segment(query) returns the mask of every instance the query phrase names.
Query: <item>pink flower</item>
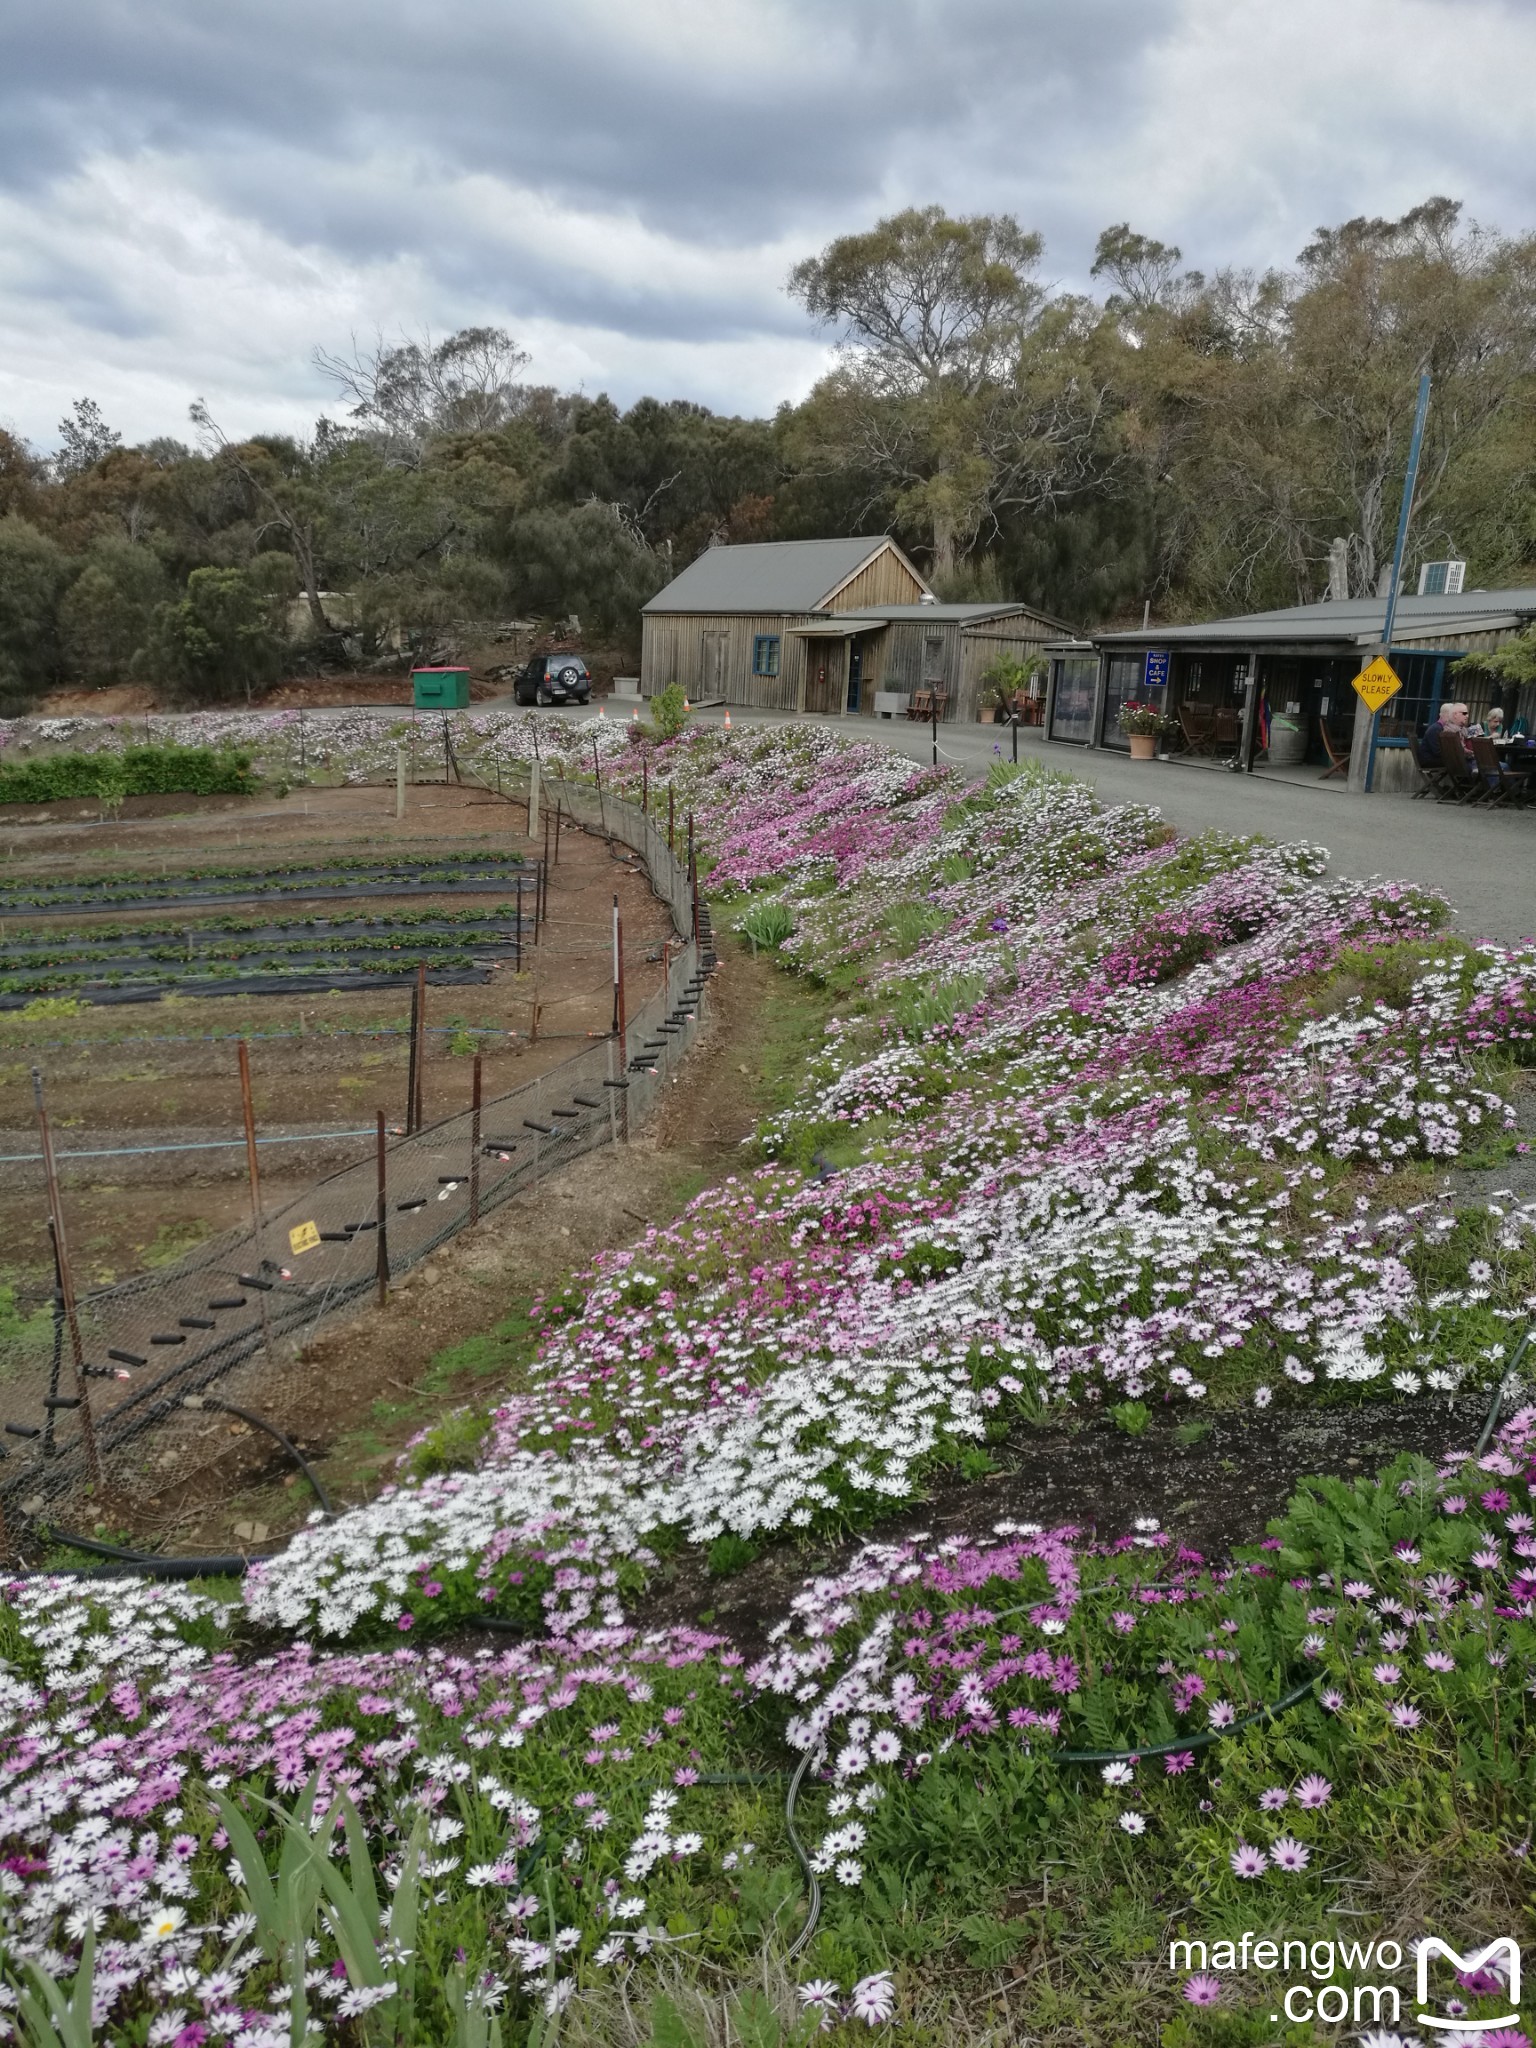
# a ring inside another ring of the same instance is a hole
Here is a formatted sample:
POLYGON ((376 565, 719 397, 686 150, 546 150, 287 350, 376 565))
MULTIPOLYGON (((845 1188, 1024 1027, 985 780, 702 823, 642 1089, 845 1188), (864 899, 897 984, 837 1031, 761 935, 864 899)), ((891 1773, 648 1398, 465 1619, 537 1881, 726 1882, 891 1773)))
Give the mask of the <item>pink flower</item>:
POLYGON ((1400 1681, 1401 1673, 1398 1665, 1388 1662, 1380 1662, 1373 1667, 1372 1676, 1377 1683, 1387 1687, 1400 1681))
POLYGON ((1396 1726, 1404 1730, 1411 1730, 1421 1725, 1422 1716, 1419 1710, 1412 1706, 1402 1703, 1395 1703, 1391 1710, 1391 1717, 1396 1726))
POLYGON ((1219 1978, 1209 1973, 1197 1973, 1186 1980, 1183 1990, 1183 1997, 1193 2005, 1201 2007, 1212 2007, 1220 2001, 1222 1987, 1219 1978))
POLYGON ((1229 1861, 1234 1874, 1243 1879, 1255 1879, 1263 1875, 1268 1866, 1268 1859, 1262 1851, 1244 1842, 1240 1842, 1237 1848, 1230 1854, 1229 1861))
POLYGON ((1310 1861, 1311 1849, 1288 1835, 1277 1840, 1271 1847, 1270 1858, 1276 1868, 1291 1873, 1304 1871, 1310 1861))
POLYGON ((407 1631, 414 1626, 414 1616, 408 1612, 400 1614, 397 1625, 399 1631, 407 1631))
POLYGON ((1288 1801, 1289 1794, 1283 1787, 1270 1787, 1260 1794, 1259 1804, 1261 1809, 1267 1811, 1274 1811, 1283 1807, 1288 1801))
POLYGON ((1186 1750, 1169 1754, 1164 1759, 1165 1773, 1170 1776, 1180 1775, 1192 1768, 1194 1761, 1194 1753, 1186 1750))
POLYGON ((1315 1810, 1325 1805, 1331 1796, 1332 1788, 1330 1782, 1320 1775, 1314 1773, 1306 1776, 1297 1785, 1294 1796, 1297 1804, 1304 1809, 1315 1810))

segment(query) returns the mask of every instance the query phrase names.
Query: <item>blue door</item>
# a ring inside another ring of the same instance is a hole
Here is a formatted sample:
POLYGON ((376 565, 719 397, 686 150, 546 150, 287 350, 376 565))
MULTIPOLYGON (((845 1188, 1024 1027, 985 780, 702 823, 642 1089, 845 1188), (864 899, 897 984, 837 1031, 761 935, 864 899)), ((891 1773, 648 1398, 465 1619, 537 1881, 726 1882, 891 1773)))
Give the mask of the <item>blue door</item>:
POLYGON ((862 663, 862 644, 855 638, 850 642, 848 672, 847 702, 846 707, 849 713, 859 712, 862 663))

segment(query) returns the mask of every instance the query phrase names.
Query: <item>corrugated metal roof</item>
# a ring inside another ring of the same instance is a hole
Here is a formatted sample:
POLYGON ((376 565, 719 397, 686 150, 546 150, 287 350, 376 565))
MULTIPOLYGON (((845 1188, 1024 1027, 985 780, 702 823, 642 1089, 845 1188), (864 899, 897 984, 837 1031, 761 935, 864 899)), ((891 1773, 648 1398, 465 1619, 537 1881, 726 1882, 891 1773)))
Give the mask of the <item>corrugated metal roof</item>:
MULTIPOLYGON (((1384 624, 1385 598, 1360 598, 1267 611, 1184 626, 1167 626, 1093 636, 1098 645, 1135 647, 1240 642, 1337 642, 1366 646, 1379 639, 1384 624)), ((1398 599, 1394 628, 1394 645, 1407 645, 1415 637, 1445 638, 1456 634, 1513 628, 1536 615, 1536 587, 1429 596, 1405 595, 1398 599)))
POLYGON ((892 623, 934 618, 971 626, 990 620, 1026 616, 1040 621, 1055 631, 1073 631, 1069 624, 1022 602, 982 603, 967 602, 902 605, 869 606, 867 610, 892 623))
POLYGON ((928 619, 941 620, 947 622, 974 623, 982 619, 1017 615, 1027 610, 1024 605, 1016 603, 1003 604, 951 603, 936 602, 931 604, 877 605, 865 608, 883 621, 892 622, 928 619))
POLYGON ((649 613, 810 612, 887 542, 886 535, 833 539, 732 545, 709 548, 642 608, 649 613))

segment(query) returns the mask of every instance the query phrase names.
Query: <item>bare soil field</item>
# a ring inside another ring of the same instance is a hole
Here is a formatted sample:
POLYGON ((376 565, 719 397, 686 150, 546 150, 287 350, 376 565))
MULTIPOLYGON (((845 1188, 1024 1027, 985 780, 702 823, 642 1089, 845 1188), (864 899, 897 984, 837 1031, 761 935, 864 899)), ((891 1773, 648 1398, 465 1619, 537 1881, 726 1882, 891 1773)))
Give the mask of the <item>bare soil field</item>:
MULTIPOLYGON (((356 1158, 372 1141, 356 1136, 382 1108, 391 1126, 404 1120, 410 998, 408 976, 395 987, 330 993, 313 984, 286 994, 181 997, 64 1013, 48 1001, 0 1017, 0 1276, 22 1314, 51 1296, 52 1272, 40 1165, 25 1156, 38 1150, 31 1072, 41 1070, 60 1158, 67 1228, 81 1286, 103 1284, 158 1264, 249 1214, 236 1040, 249 1042, 256 1121, 262 1145, 263 1199, 274 1209, 314 1178, 356 1158)), ((550 876, 547 922, 518 973, 512 960, 496 960, 482 985, 428 987, 423 1110, 429 1121, 468 1105, 473 1054, 481 1054, 486 1101, 550 1068, 611 1025, 611 901, 621 899, 630 1001, 642 1001, 659 979, 671 921, 628 852, 567 829, 550 876)), ((434 785, 413 790, 404 820, 395 819, 392 789, 305 790, 288 799, 143 799, 161 812, 112 822, 56 818, 4 836, 6 879, 56 883, 249 863, 258 890, 263 867, 368 856, 543 852, 525 837, 523 809, 479 791, 434 785)), ((9 915, 0 927, 0 959, 57 931, 130 923, 175 934, 190 914, 147 906, 43 919, 9 915)), ((464 908, 465 899, 413 889, 407 901, 412 913, 464 908)), ((337 908, 286 897, 284 916, 337 908)), ((385 916, 407 899, 373 895, 366 909, 385 916)))

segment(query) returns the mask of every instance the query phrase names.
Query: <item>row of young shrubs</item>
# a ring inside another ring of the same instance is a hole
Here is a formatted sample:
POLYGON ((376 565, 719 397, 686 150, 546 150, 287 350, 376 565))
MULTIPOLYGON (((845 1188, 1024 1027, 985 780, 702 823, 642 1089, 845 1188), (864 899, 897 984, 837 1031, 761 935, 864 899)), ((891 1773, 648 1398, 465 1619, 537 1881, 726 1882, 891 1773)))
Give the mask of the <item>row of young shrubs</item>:
POLYGON ((78 798, 119 800, 128 796, 169 794, 242 795, 253 793, 258 786, 249 754, 223 749, 169 745, 148 745, 126 748, 121 752, 63 753, 0 766, 0 802, 41 803, 78 798))

